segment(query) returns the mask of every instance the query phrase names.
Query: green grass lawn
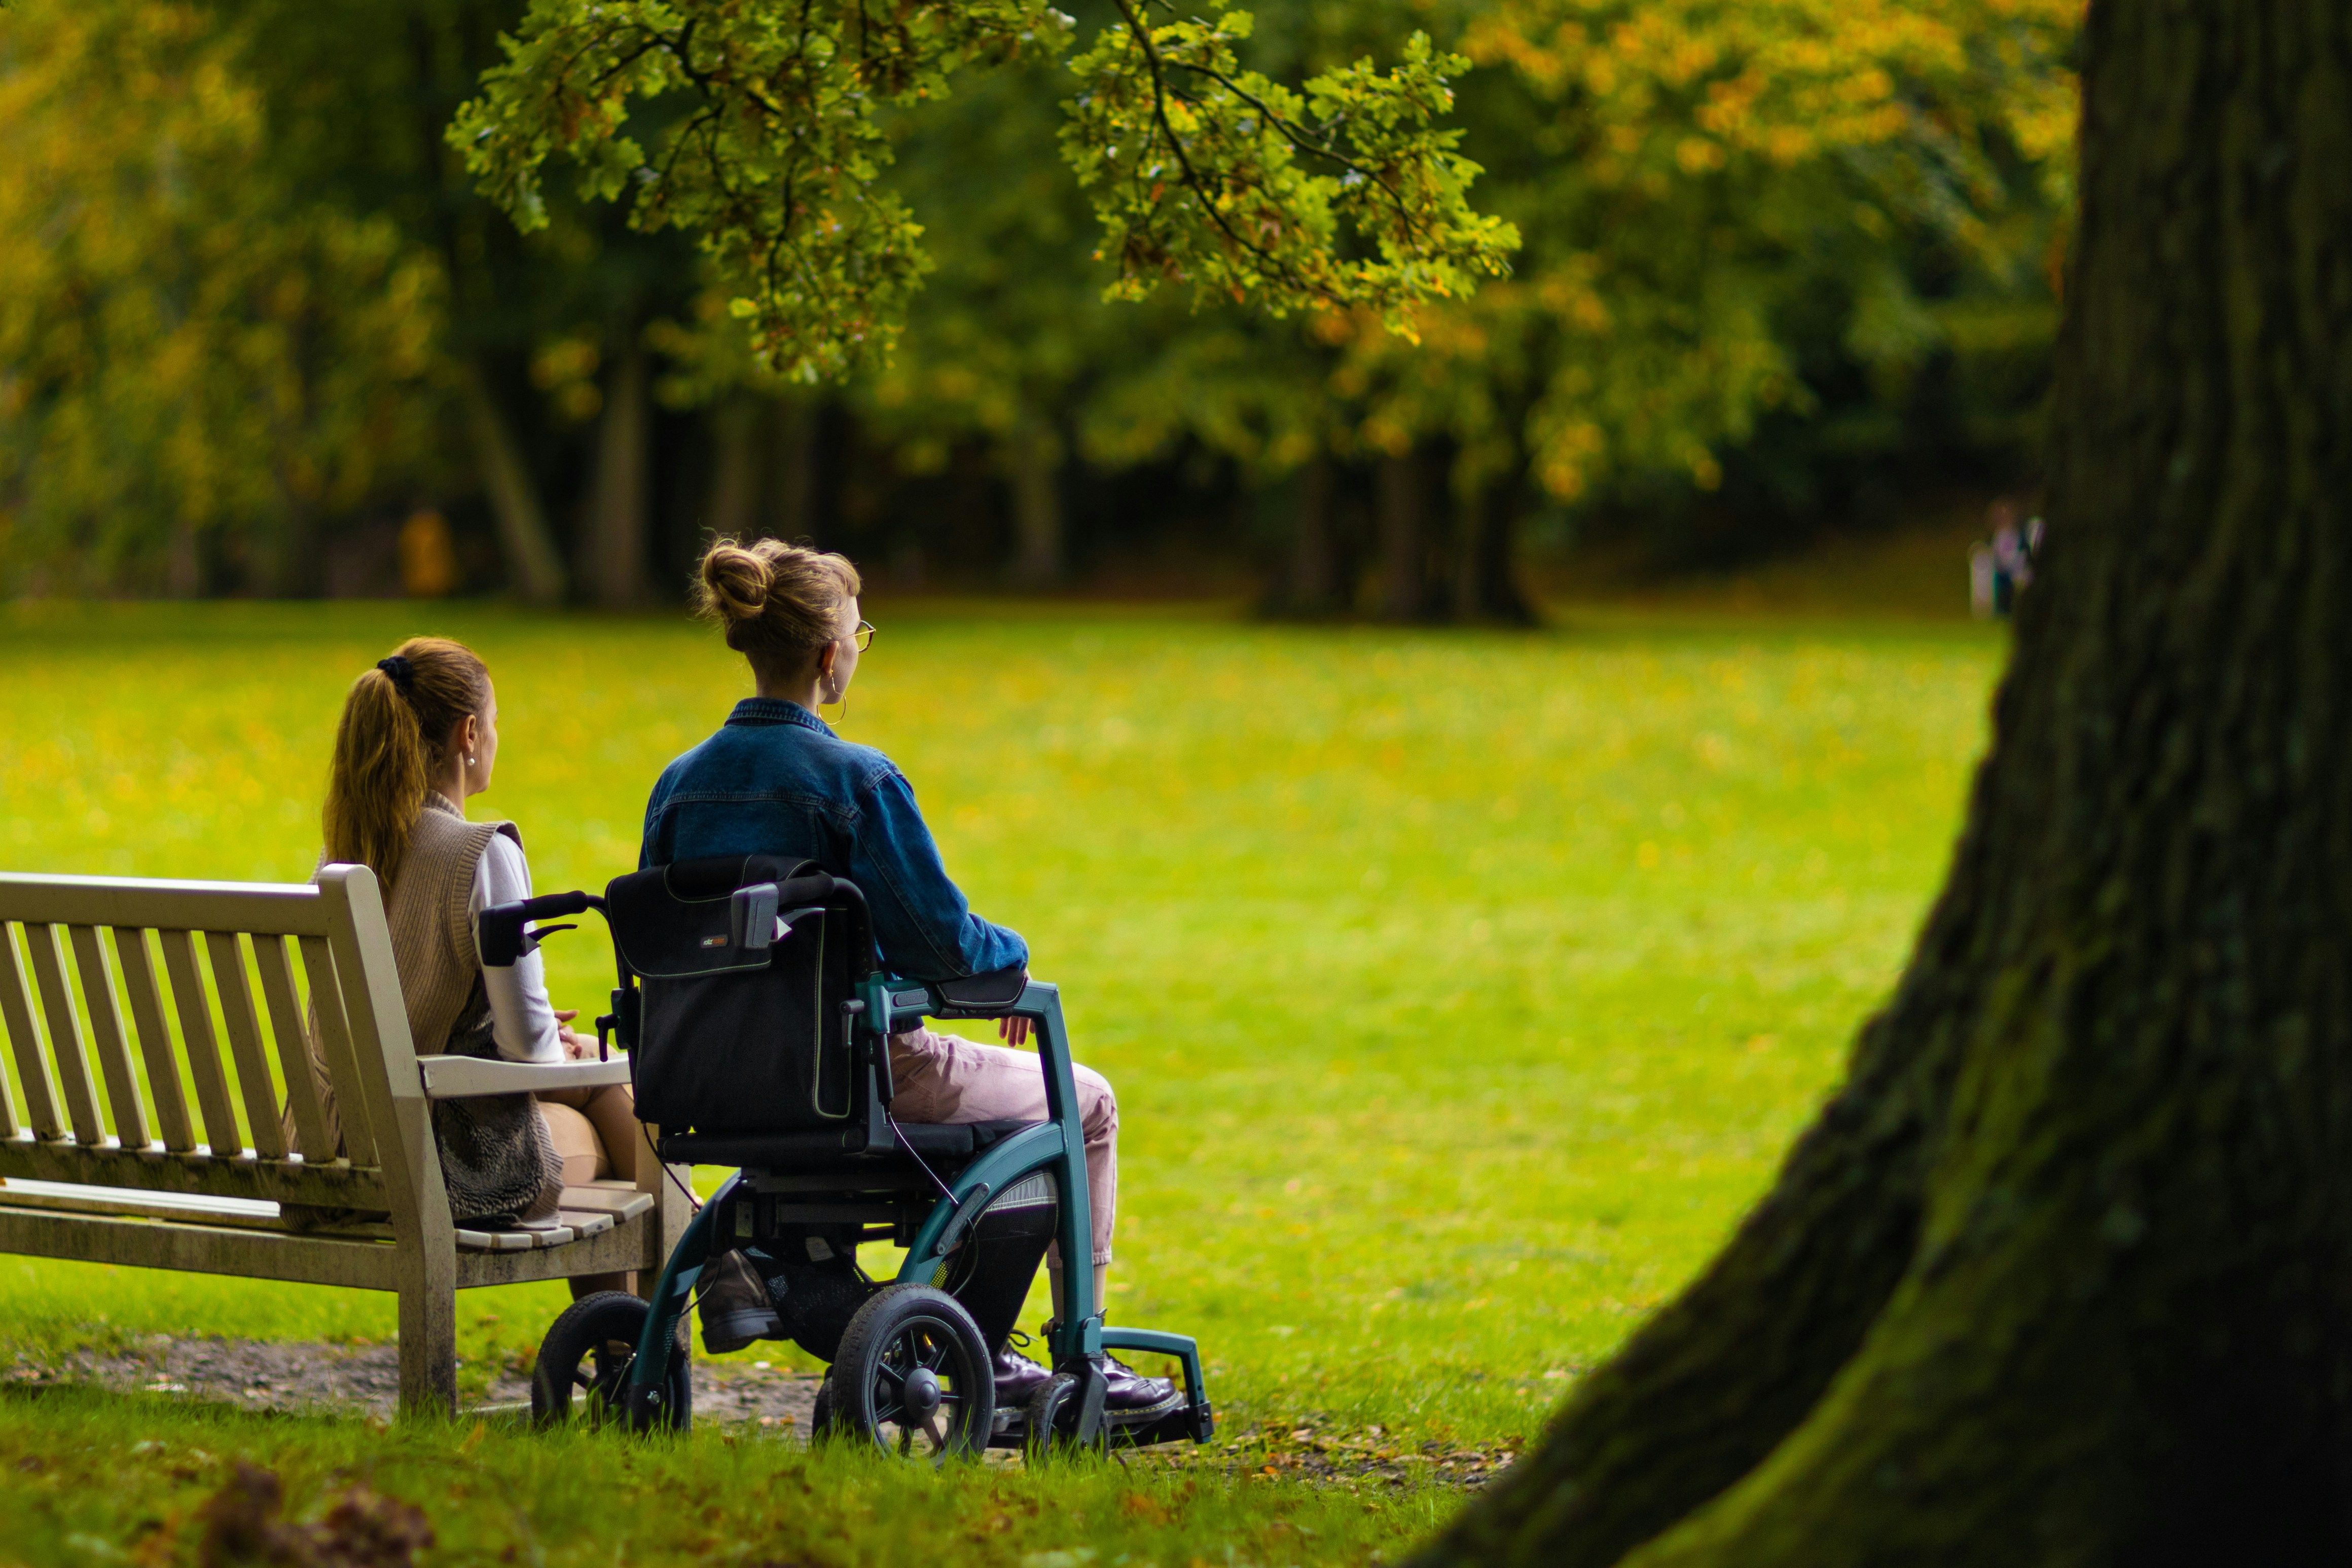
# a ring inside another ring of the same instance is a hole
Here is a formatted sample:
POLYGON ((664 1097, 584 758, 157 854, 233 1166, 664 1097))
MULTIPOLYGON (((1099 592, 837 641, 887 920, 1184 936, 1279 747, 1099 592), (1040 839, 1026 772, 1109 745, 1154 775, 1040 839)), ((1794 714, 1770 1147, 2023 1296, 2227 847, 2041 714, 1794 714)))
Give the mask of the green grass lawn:
MULTIPOLYGON (((1944 866, 2003 642, 1972 626, 1576 612, 1540 635, 1263 628, 1185 611, 883 602, 845 733, 887 750, 907 772, 974 907, 1028 936, 1037 975, 1062 983, 1079 1055, 1118 1086, 1124 1164, 1112 1319, 1198 1333, 1228 1430, 1381 1427, 1390 1443, 1493 1446, 1532 1434, 1571 1382, 1706 1260, 1835 1078, 1854 1025, 1885 991, 1944 866)), ((485 606, 20 608, 0 614, 0 864, 12 869, 286 880, 308 874, 331 728, 347 682, 409 630, 446 631, 482 651, 499 686, 503 743, 496 789, 473 809, 520 823, 541 890, 596 884, 634 865, 644 798, 658 768, 714 727, 749 685, 737 660, 683 619, 543 619, 485 606)), ((236 1414, 93 1392, 0 1396, 0 1515, 43 1521, 0 1542, 0 1563, 89 1561, 218 1483, 219 1458, 249 1453, 284 1468, 300 1502, 357 1468, 442 1511, 446 1560, 523 1542, 551 1563, 618 1560, 600 1508, 630 1516, 626 1556, 878 1562, 948 1547, 1006 1563, 1063 1546, 1181 1564, 1223 1539, 1245 1561, 1357 1560, 1426 1528, 1442 1491, 1344 1492, 1201 1469, 912 1479, 712 1431, 675 1448, 236 1414), (106 1488, 79 1483, 142 1435, 153 1442, 106 1488), (431 1480, 462 1448, 473 1474, 462 1497, 431 1480), (871 1528, 829 1523, 834 1496, 871 1528)), ((393 1333, 389 1297, 0 1259, 0 1364, 142 1332, 383 1340, 393 1333)), ((547 1285, 461 1298, 468 1385, 536 1341, 562 1296, 547 1285)), ((591 931, 549 948, 558 1005, 601 1006, 607 951, 591 931)))

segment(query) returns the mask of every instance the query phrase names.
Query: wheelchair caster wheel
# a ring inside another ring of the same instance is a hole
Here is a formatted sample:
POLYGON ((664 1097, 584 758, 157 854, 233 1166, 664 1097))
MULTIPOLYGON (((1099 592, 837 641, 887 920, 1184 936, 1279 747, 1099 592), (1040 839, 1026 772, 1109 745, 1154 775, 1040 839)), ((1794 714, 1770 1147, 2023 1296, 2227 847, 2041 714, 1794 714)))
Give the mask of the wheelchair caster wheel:
POLYGON ((899 1283, 875 1292, 850 1321, 826 1383, 832 1394, 825 1409, 826 1424, 887 1452, 942 1465, 950 1457, 976 1455, 987 1445, 994 1417, 994 1368, 984 1340, 967 1310, 950 1295, 923 1284, 899 1283))
POLYGON ((629 1396, 629 1380, 649 1308, 638 1297, 619 1291, 598 1292, 573 1303, 555 1321, 541 1344, 532 1374, 532 1417, 539 1427, 557 1427, 577 1418, 593 1426, 619 1422, 633 1430, 687 1429, 690 1423, 691 1390, 689 1364, 684 1354, 674 1354, 660 1383, 633 1407, 629 1396))
POLYGON ((1094 1441, 1081 1446, 1074 1435, 1079 1391, 1078 1379, 1066 1374, 1057 1374, 1033 1392, 1026 1407, 1025 1456, 1032 1464, 1055 1455, 1084 1451, 1100 1453, 1107 1450, 1108 1423, 1099 1424, 1094 1441))

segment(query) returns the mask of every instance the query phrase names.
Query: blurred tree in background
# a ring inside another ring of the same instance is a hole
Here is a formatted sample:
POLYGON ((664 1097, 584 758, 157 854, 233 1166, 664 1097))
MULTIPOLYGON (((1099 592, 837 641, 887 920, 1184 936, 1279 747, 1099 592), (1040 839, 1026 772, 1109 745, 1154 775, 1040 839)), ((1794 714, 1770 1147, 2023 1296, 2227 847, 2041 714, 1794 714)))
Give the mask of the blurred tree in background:
POLYGON ((0 554, 11 587, 57 593, 116 588, 193 595, 233 583, 268 592, 315 591, 324 530, 388 494, 438 482, 429 410, 442 277, 382 217, 340 208, 281 177, 272 162, 262 99, 237 68, 242 39, 194 5, 156 0, 34 1, 1 21, 0 179, 0 554))
MULTIPOLYGON (((761 362, 730 300, 746 296, 689 231, 632 229, 628 204, 579 200, 568 177, 531 185, 542 227, 524 234, 478 191, 446 131, 525 19, 521 0, 406 0, 301 7, 284 0, 19 0, 0 16, 0 137, 20 169, 0 246, 0 591, 347 591, 385 582, 399 517, 429 504, 456 526, 468 587, 614 604, 672 595, 704 530, 812 535, 902 580, 1046 584, 1121 574, 1232 584, 1238 567, 1280 613, 1524 619, 1528 552, 1622 541, 1663 560, 1720 559, 1887 517, 1920 491, 2031 482, 2067 219, 2077 0, 1266 0, 1248 37, 1212 42, 1276 83, 1403 59, 1416 30, 1474 60, 1444 119, 1481 173, 1474 199, 1523 236, 1510 276, 1402 313, 1388 297, 1338 302, 1279 277, 1279 318, 1192 287, 1115 304, 1105 294, 1204 264, 1163 244, 1169 183, 1132 181, 1115 220, 1066 163, 1071 55, 1120 37, 1115 0, 1090 0, 1051 47, 1008 48, 876 112, 857 145, 890 257, 911 256, 897 350, 821 367, 761 362)), ((674 89, 631 107, 626 133, 655 148, 696 99, 674 89)))

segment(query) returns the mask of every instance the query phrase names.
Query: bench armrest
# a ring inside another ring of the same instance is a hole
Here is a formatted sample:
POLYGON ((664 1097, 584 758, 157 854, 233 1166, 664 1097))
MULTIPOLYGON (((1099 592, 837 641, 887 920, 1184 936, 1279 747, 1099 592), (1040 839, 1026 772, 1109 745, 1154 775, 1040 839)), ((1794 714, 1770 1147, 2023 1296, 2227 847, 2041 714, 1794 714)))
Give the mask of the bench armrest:
POLYGON ((427 1099, 454 1099, 527 1092, 551 1092, 630 1082, 630 1062, 625 1059, 541 1064, 488 1060, 461 1056, 426 1056, 418 1058, 418 1068, 427 1099))

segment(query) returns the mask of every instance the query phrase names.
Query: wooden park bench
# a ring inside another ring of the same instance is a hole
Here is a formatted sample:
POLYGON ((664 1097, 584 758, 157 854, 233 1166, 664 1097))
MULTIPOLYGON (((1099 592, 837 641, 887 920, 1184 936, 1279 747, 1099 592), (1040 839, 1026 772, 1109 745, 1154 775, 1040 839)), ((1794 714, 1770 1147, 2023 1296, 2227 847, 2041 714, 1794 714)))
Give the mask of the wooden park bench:
POLYGON ((0 1252, 397 1291, 402 1409, 455 1410, 455 1291, 463 1289, 636 1269, 646 1290, 688 1218, 682 1174, 643 1157, 639 1180, 565 1189, 561 1228, 543 1231, 465 1230, 451 1220, 430 1115, 431 1100, 628 1082, 625 1060, 541 1066, 415 1053, 375 876, 366 866, 331 865, 311 886, 0 874, 0 1015, 11 1048, 0 1061, 0 1252), (330 1147, 306 1042, 306 1018, 314 1017, 342 1129, 344 1154, 329 1161, 291 1153, 280 1127, 288 1105, 301 1148, 330 1147), (289 1225, 285 1205, 337 1212, 331 1228, 289 1225))

